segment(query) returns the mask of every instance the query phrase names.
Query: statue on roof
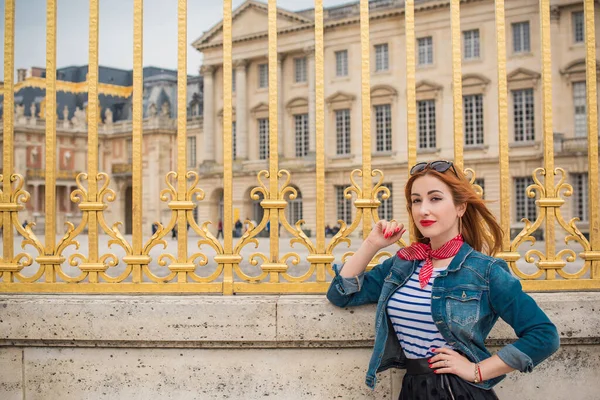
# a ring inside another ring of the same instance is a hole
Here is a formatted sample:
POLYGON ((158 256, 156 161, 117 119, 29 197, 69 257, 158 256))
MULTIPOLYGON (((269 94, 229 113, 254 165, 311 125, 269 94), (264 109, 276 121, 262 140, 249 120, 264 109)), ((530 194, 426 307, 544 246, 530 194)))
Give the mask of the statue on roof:
POLYGON ((30 106, 30 110, 31 118, 34 119, 35 119, 37 110, 35 102, 32 102, 30 106))
POLYGON ((167 102, 169 101, 164 101, 161 107, 161 116, 168 117, 170 117, 170 104, 167 102))
POLYGON ((108 125, 112 125, 114 121, 113 120, 113 114, 110 108, 107 108, 105 112, 105 124, 108 125))
POLYGON ((23 123, 25 122, 24 111, 24 105, 22 104, 18 104, 15 108, 15 123, 23 123))
POLYGON ((85 127, 86 121, 86 114, 84 110, 77 106, 75 110, 74 115, 70 122, 72 122, 74 127, 78 128, 85 127))
POLYGON ((63 128, 66 129, 69 127, 69 117, 68 119, 69 114, 69 110, 67 105, 65 105, 63 109, 62 116, 63 114, 63 128))
POLYGON ((151 103, 148 109, 148 116, 151 118, 155 117, 157 114, 157 109, 155 104, 153 103, 151 103))

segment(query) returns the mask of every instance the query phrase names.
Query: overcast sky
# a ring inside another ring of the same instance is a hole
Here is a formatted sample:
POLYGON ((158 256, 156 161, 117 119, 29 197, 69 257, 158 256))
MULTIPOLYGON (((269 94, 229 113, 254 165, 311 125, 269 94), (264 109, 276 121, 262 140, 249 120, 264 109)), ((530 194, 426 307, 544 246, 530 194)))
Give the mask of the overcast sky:
MULTIPOLYGON (((133 60, 133 0, 100 0, 99 61, 100 65, 132 70, 133 60)), ((173 69, 177 68, 177 0, 144 0, 143 66, 154 66, 173 69)), ((89 0, 57 0, 57 67, 88 64, 88 48, 89 0)), ((15 0, 15 68, 45 67, 45 48, 46 0, 15 0)), ((222 19, 222 0, 188 0, 188 45, 217 23, 222 19)), ((278 6, 291 11, 303 10, 314 7, 314 0, 278 0, 278 6)), ((0 42, 2 46, 0 53, 0 82, 4 76, 4 1, 0 0, 0 42)), ((196 76, 202 59, 199 52, 188 46, 188 73, 196 76)), ((324 8, 354 1, 348 0, 324 0, 324 8)), ((237 8, 245 0, 233 0, 233 9, 237 8)))

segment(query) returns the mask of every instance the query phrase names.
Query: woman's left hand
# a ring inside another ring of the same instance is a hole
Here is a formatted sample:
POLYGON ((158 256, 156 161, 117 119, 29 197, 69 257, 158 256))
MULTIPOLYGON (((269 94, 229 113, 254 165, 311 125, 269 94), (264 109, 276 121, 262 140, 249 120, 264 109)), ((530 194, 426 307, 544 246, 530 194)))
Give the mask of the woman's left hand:
POLYGON ((474 382, 474 376, 475 364, 471 362, 465 357, 453 350, 446 348, 439 348, 431 350, 437 354, 429 359, 430 368, 435 369, 435 373, 440 374, 444 374, 448 373, 456 375, 469 382, 474 382))

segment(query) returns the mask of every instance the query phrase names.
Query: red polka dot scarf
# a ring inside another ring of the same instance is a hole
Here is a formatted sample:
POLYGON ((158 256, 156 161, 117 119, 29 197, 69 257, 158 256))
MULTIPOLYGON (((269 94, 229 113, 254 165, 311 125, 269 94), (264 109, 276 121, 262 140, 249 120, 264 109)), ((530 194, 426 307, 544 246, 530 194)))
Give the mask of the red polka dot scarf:
POLYGON ((433 259, 444 259, 452 257, 456 255, 460 249, 464 241, 462 235, 460 234, 455 237, 436 250, 432 250, 430 244, 426 244, 418 242, 413 243, 408 247, 401 249, 397 252, 398 257, 405 260, 425 260, 425 262, 419 273, 419 280, 421 288, 424 288, 428 284, 433 272, 433 259))

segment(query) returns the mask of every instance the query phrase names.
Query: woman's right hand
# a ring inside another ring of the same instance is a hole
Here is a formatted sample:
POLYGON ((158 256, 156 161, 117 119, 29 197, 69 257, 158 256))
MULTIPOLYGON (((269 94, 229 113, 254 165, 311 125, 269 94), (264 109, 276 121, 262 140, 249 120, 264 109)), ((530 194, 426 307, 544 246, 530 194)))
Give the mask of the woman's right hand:
POLYGON ((370 233, 366 240, 370 242, 371 245, 379 249, 387 247, 398 241, 405 231, 404 225, 396 222, 395 220, 388 221, 384 220, 379 220, 370 233))

